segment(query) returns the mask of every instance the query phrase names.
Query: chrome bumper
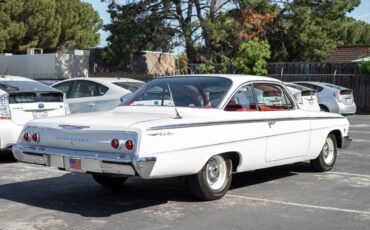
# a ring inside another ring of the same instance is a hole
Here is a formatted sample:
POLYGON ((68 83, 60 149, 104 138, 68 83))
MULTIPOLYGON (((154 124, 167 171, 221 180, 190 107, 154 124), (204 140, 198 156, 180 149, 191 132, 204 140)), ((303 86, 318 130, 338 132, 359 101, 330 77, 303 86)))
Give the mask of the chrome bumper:
POLYGON ((342 138, 342 144, 341 148, 344 149, 348 148, 352 141, 352 137, 350 136, 345 136, 343 137, 342 138))
POLYGON ((111 153, 102 153, 70 150, 53 148, 33 147, 28 147, 16 144, 12 149, 14 157, 19 161, 29 163, 43 165, 69 171, 76 171, 84 173, 103 173, 123 175, 131 176, 138 175, 142 178, 146 179, 149 178, 156 161, 156 157, 141 157, 135 156, 133 157, 125 155, 119 155, 111 153), (81 159, 81 168, 78 170, 72 169, 70 163, 70 159, 81 159))

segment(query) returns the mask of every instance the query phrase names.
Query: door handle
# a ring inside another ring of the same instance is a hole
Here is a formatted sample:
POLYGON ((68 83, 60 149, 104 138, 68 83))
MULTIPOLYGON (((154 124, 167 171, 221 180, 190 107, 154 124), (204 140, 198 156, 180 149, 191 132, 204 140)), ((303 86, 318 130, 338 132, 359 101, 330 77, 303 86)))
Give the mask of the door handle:
POLYGON ((269 120, 268 123, 269 127, 271 128, 272 125, 275 125, 276 121, 269 120))
POLYGON ((95 103, 89 103, 85 106, 90 107, 94 107, 95 105, 95 103))

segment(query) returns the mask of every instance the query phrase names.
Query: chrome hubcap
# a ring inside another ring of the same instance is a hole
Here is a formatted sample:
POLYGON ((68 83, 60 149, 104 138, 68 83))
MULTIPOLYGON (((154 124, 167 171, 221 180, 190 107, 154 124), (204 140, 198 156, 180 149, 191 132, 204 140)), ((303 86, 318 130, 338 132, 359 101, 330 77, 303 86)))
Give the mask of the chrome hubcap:
POLYGON ((334 144, 331 138, 327 138, 322 150, 323 156, 324 161, 326 165, 331 165, 333 163, 334 159, 334 144))
POLYGON ((223 157, 216 155, 218 156, 213 156, 208 162, 206 166, 206 174, 207 182, 210 188, 215 191, 220 190, 221 190, 225 187, 227 180, 227 170, 226 163, 223 157))

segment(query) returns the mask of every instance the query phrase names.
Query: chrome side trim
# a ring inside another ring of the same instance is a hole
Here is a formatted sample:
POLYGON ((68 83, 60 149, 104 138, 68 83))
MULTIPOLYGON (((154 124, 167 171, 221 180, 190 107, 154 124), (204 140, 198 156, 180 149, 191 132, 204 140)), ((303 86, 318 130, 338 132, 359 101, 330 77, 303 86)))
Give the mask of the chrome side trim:
POLYGON ((154 131, 170 129, 190 128, 195 127, 201 127, 219 125, 241 124, 246 123, 253 123, 270 122, 268 121, 275 122, 283 121, 304 120, 317 120, 338 119, 344 119, 344 117, 309 117, 311 118, 303 117, 298 117, 294 118, 281 118, 261 119, 245 120, 225 121, 208 122, 200 123, 190 123, 180 124, 170 125, 156 126, 148 128, 147 131, 154 131))
POLYGON ((341 148, 343 149, 347 149, 351 143, 352 141, 352 137, 350 136, 346 136, 342 137, 342 143, 341 148))

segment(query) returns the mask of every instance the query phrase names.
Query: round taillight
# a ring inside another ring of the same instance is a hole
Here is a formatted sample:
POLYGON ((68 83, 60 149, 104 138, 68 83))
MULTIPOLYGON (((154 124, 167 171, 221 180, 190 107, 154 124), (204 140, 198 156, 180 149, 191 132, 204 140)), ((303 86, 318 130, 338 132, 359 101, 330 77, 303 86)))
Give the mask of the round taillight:
POLYGON ((32 139, 34 142, 38 142, 39 140, 39 135, 36 133, 35 132, 32 136, 32 139))
POLYGON ((134 142, 131 140, 127 140, 125 143, 125 145, 126 149, 131 150, 135 149, 134 148, 134 142))
POLYGON ((30 140, 30 136, 28 132, 25 132, 23 135, 23 137, 24 141, 28 142, 30 140))
POLYGON ((118 139, 113 139, 111 142, 111 144, 112 148, 117 149, 120 147, 120 143, 118 139))

